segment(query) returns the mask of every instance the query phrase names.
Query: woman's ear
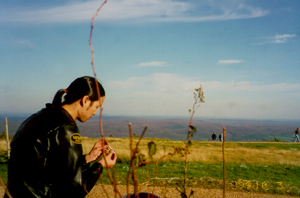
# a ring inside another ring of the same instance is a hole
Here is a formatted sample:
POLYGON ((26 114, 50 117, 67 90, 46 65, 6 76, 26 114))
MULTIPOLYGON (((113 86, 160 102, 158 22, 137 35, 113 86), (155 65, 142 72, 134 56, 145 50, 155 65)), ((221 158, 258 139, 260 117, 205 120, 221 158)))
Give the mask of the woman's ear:
POLYGON ((89 96, 85 95, 84 98, 83 96, 80 102, 80 105, 84 107, 85 106, 90 106, 91 100, 90 101, 89 96))

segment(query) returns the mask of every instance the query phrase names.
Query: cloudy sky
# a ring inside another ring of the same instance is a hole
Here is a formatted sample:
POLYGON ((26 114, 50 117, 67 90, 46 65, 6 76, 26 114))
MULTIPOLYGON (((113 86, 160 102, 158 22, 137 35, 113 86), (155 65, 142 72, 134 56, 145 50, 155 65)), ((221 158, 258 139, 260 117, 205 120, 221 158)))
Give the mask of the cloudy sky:
MULTIPOLYGON (((202 84, 206 101, 197 111, 196 116, 211 118, 284 119, 300 119, 300 25, 300 1, 290 0, 108 0, 99 13, 95 21, 92 40, 95 56, 95 64, 97 76, 105 88, 107 94, 104 106, 103 115, 160 116, 189 116, 188 110, 193 105, 193 90, 202 84)), ((66 88, 75 78, 86 75, 93 76, 89 43, 92 18, 103 1, 99 0, 54 0, 50 1, 30 0, 5 0, 0 2, 0 114, 23 113, 33 113, 44 107, 45 103, 50 102, 58 89, 66 88)))

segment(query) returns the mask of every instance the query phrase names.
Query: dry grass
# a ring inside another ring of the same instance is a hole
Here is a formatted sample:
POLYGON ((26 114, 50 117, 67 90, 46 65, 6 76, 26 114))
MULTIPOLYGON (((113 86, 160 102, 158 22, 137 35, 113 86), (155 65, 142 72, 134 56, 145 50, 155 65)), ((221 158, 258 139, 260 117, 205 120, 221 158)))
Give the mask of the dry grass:
MULTIPOLYGON (((296 150, 279 149, 269 148, 265 149, 249 148, 242 147, 237 143, 227 143, 225 152, 226 158, 227 163, 235 163, 258 164, 271 165, 276 164, 289 165, 293 165, 300 166, 300 152, 296 150)), ((196 142, 198 143, 192 145, 190 149, 190 153, 188 157, 188 162, 215 163, 222 163, 222 145, 219 143, 196 142)), ((119 158, 123 160, 130 160, 129 143, 129 138, 106 138, 112 147, 116 152, 119 158)), ((173 146, 184 146, 183 141, 155 140, 154 141, 157 145, 157 152, 154 157, 158 159, 165 155, 169 153, 173 153, 173 146)), ((84 139, 83 144, 84 153, 87 153, 92 147, 94 143, 98 139, 84 139)), ((147 146, 148 142, 153 141, 145 139, 141 141, 140 146, 140 151, 148 157, 148 151, 147 146)), ((172 157, 168 157, 163 161, 171 161, 175 162, 180 161, 184 161, 184 158, 179 156, 174 156, 172 157)), ((135 144, 138 140, 134 139, 135 144)), ((277 144, 276 142, 271 144, 277 144)))
POLYGON ((7 146, 6 141, 2 141, 1 139, 0 144, 0 150, 7 150, 7 146))
MULTIPOLYGON (((225 152, 227 164, 228 163, 262 164, 269 165, 276 164, 289 165, 293 165, 300 166, 300 154, 299 150, 275 149, 271 147, 266 149, 248 148, 242 147, 237 143, 231 143, 226 143, 226 148, 225 152)), ((191 146, 190 151, 191 152, 188 157, 188 162, 215 163, 222 163, 222 145, 218 143, 197 142, 191 146)), ((107 138, 108 141, 117 154, 119 159, 124 160, 130 160, 129 143, 129 138, 107 138)), ((173 146, 178 146, 184 147, 184 141, 178 141, 162 140, 158 139, 153 141, 157 144, 157 152, 153 158, 158 159, 165 155, 169 153, 173 153, 173 146)), ((95 142, 100 139, 95 139, 83 138, 83 152, 88 153, 91 149, 95 142)), ((153 140, 147 139, 143 139, 140 144, 140 151, 148 157, 147 143, 153 140)), ((184 161, 184 158, 179 156, 168 157, 163 161, 171 161, 175 162, 180 161, 184 161)), ((6 150, 6 143, 4 140, 0 140, 0 150, 6 150)), ((139 139, 134 139, 135 144, 139 139)), ((269 143, 272 144, 281 144, 279 143, 269 143)))

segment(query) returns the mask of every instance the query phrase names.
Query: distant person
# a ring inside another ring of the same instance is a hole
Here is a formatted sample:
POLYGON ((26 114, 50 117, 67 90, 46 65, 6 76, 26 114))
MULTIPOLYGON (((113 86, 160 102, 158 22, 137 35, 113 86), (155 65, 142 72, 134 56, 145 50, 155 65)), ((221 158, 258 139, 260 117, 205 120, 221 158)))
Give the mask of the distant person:
POLYGON ((216 133, 214 132, 212 135, 212 141, 216 141, 217 137, 216 133))
POLYGON ((208 141, 211 142, 211 138, 209 138, 208 141))
MULTIPOLYGON (((98 108, 101 107, 105 97, 105 92, 101 84, 92 77, 81 77, 72 82, 68 88, 59 90, 54 97, 52 104, 46 104, 46 107, 31 116, 21 124, 11 143, 11 155, 8 167, 8 190, 13 198, 84 198, 96 183, 102 172, 103 168, 115 166, 117 157, 112 149, 106 156, 105 159, 97 160, 102 154, 103 149, 108 148, 108 143, 101 140, 95 143, 89 154, 83 155, 80 132, 75 121, 85 122, 96 114, 98 108), (97 85, 100 89, 100 99, 97 93, 97 85), (64 101, 61 100, 64 95, 64 101)), ((6 194, 5 197, 10 197, 6 194)))
POLYGON ((222 132, 219 136, 219 140, 222 141, 223 141, 223 136, 222 132))
POLYGON ((294 141, 295 142, 299 142, 299 128, 297 128, 294 133, 295 138, 294 141))

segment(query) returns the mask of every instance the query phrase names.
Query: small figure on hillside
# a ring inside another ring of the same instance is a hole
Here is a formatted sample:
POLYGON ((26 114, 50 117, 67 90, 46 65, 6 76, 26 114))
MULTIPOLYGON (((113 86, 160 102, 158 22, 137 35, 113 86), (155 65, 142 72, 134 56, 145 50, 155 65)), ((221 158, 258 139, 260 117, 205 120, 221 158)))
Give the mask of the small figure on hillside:
POLYGON ((209 138, 208 141, 211 142, 211 138, 209 138))
POLYGON ((212 141, 216 141, 217 137, 216 133, 214 132, 212 135, 212 141))
POLYGON ((295 138, 294 141, 295 142, 299 142, 299 128, 297 128, 294 133, 295 138))
POLYGON ((222 132, 219 136, 219 140, 222 141, 223 141, 223 136, 222 132))

